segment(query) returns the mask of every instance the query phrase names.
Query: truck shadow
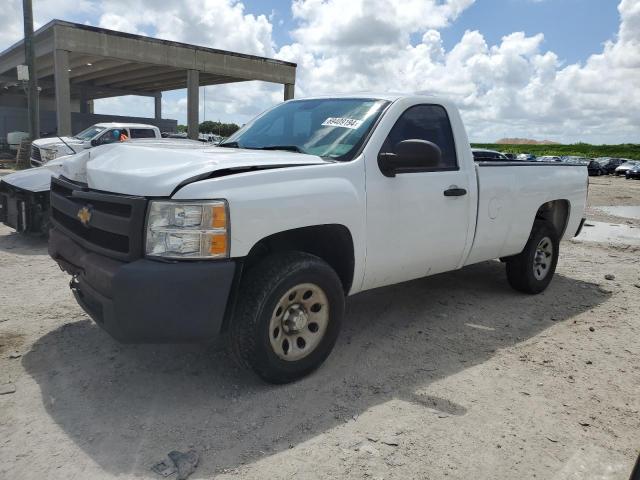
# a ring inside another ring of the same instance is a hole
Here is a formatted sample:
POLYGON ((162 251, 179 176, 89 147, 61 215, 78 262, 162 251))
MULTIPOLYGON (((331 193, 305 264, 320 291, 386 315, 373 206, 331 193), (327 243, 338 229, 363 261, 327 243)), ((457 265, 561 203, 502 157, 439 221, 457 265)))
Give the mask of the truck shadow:
POLYGON ((74 442, 106 471, 115 474, 143 474, 172 449, 184 450, 193 445, 202 455, 197 477, 208 477, 224 468, 234 468, 284 450, 327 431, 374 406, 395 398, 425 406, 425 417, 439 411, 452 415, 464 415, 473 404, 461 405, 428 394, 430 383, 489 360, 497 349, 508 347, 533 337, 556 322, 565 321, 604 302, 608 296, 596 285, 557 275, 548 291, 538 296, 525 296, 509 290, 501 263, 485 262, 462 270, 360 294, 350 299, 343 332, 331 357, 316 373, 294 384, 282 386, 265 385, 250 374, 236 369, 219 344, 209 348, 198 346, 145 346, 119 345, 89 321, 73 322, 43 336, 22 359, 24 367, 40 386, 43 403, 49 415, 74 442))
POLYGON ((18 255, 46 255, 48 246, 46 237, 33 234, 24 234, 18 233, 0 224, 0 251, 8 252, 18 255))

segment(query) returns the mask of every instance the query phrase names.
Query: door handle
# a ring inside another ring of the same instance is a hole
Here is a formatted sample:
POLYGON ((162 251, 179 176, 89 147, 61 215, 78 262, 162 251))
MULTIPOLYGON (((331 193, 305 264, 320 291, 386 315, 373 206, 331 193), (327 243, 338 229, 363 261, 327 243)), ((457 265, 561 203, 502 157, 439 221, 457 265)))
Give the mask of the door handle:
POLYGON ((449 197, 454 196, 461 196, 466 195, 467 191, 466 189, 453 186, 443 192, 445 196, 449 197))

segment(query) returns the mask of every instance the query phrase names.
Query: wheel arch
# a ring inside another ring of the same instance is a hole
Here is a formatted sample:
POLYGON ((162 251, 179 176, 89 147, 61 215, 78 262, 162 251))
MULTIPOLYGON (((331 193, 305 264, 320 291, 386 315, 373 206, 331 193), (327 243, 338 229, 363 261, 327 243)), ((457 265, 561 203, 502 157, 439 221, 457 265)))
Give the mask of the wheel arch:
POLYGON ((244 261, 244 270, 248 270, 266 256, 272 253, 287 251, 300 251, 314 255, 322 259, 330 265, 336 272, 341 281, 345 295, 350 291, 354 278, 355 258, 353 237, 349 229, 341 224, 322 224, 297 228, 274 233, 256 242, 250 250, 244 261))
POLYGON ((571 204, 569 200, 563 199, 557 199, 555 200, 547 201, 538 208, 535 216, 535 220, 545 220, 553 224, 560 239, 563 237, 569 221, 570 216, 571 204))

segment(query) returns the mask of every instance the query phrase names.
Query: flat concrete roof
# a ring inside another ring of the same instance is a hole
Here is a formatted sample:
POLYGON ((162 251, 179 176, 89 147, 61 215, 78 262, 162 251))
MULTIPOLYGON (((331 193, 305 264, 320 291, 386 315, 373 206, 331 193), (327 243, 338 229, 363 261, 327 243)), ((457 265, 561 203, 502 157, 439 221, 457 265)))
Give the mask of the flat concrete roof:
MULTIPOLYGON (((126 33, 59 20, 53 20, 35 32, 35 46, 38 83, 44 95, 53 95, 55 90, 54 73, 54 51, 67 51, 70 98, 94 99, 133 94, 151 96, 163 91, 187 88, 187 70, 199 71, 199 86, 256 80, 289 85, 295 85, 296 64, 263 57, 221 50, 126 33)), ((25 63, 23 41, 19 41, 0 54, 0 84, 16 82, 16 66, 25 63)))

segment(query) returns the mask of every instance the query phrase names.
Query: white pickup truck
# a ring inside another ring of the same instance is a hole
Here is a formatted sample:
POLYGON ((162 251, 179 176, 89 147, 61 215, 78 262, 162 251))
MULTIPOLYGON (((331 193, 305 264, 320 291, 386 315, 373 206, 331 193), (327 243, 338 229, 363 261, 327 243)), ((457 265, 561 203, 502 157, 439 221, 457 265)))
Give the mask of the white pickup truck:
POLYGON ((502 161, 475 163, 460 115, 452 103, 436 97, 385 95, 337 96, 288 101, 258 116, 217 148, 164 148, 133 143, 110 146, 96 158, 65 168, 61 177, 52 180, 50 254, 73 278, 71 287, 79 303, 100 326, 122 342, 167 342, 204 341, 226 332, 233 356, 268 382, 286 383, 309 373, 326 360, 337 338, 344 313, 346 295, 451 270, 498 257, 506 263, 508 281, 516 290, 533 294, 546 289, 554 274, 561 239, 576 236, 582 226, 587 192, 586 166, 502 161))
POLYGON ((153 138, 157 139, 161 138, 161 131, 153 125, 132 123, 111 123, 100 123, 93 125, 71 137, 51 137, 38 139, 32 142, 30 161, 32 167, 38 167, 49 161, 53 160, 59 157, 74 154, 82 150, 104 144, 118 142, 122 133, 129 139, 153 138))

